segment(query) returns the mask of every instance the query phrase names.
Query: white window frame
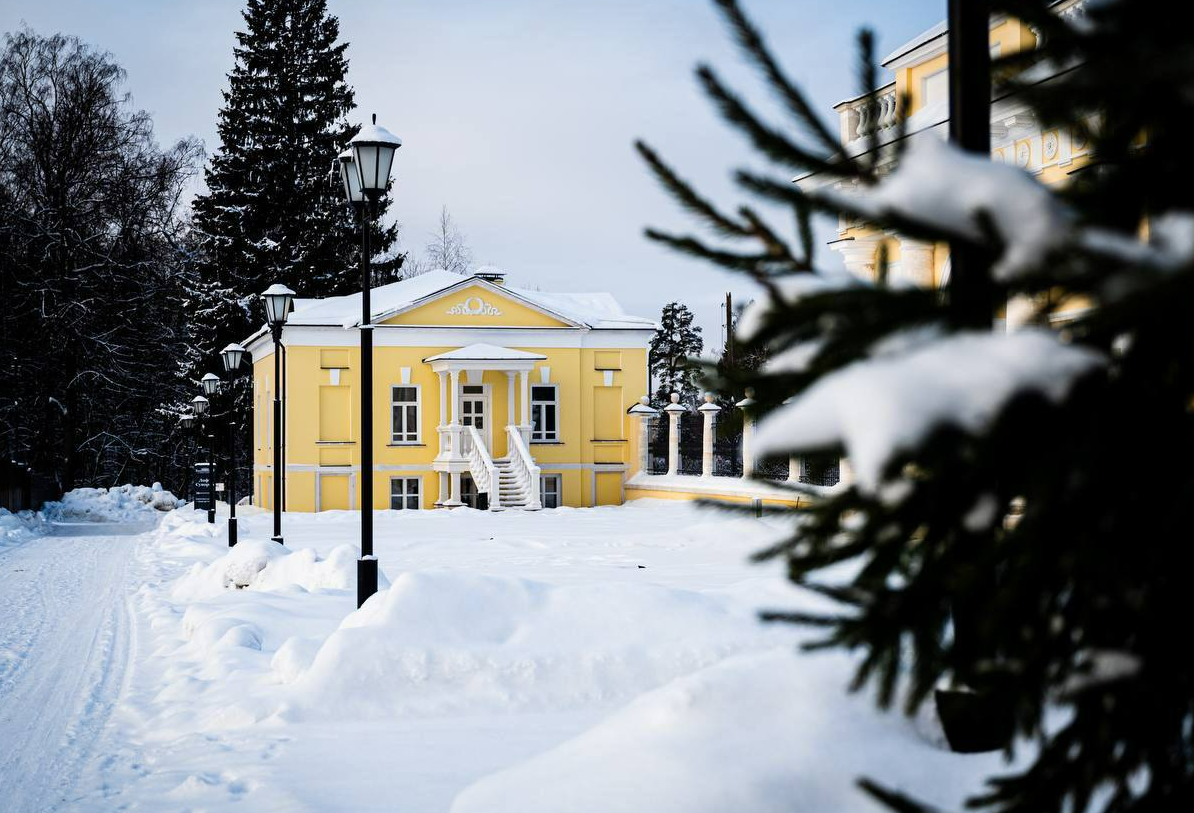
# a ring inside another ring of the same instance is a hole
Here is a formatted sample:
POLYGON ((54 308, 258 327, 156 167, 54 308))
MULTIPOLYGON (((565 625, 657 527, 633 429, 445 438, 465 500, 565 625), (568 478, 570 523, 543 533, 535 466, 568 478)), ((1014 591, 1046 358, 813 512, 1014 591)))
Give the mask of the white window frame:
POLYGON ((541 474, 539 486, 540 494, 540 502, 543 508, 553 508, 563 506, 562 495, 562 475, 557 473, 555 474, 541 474), (547 487, 549 479, 554 483, 554 488, 550 490, 555 494, 555 506, 548 506, 547 495, 550 491, 547 487))
POLYGON ((390 428, 391 432, 390 445, 422 445, 422 440, 421 428, 422 424, 422 399, 421 386, 416 384, 392 384, 391 392, 390 428), (403 433, 403 437, 399 438, 394 430, 394 422, 395 410, 401 405, 403 409, 403 424, 405 428, 405 408, 413 403, 415 407, 415 417, 414 438, 406 437, 410 434, 408 426, 403 433), (396 401, 396 392, 398 388, 414 389, 415 393, 415 401, 396 401))
MULTIPOLYGON (((540 431, 532 428, 531 443, 558 443, 560 436, 561 414, 559 398, 559 385, 554 383, 532 383, 529 387, 528 398, 530 398, 530 414, 532 427, 536 426, 535 421, 536 408, 551 405, 555 410, 555 430, 549 435, 546 430, 540 431), (536 388, 549 388, 553 389, 553 397, 551 401, 535 400, 534 395, 536 388)), ((546 421, 541 421, 539 425, 544 426, 546 421)))
POLYGON ((423 478, 419 476, 395 476, 390 478, 390 510, 418 510, 423 508, 423 478), (417 481, 415 498, 416 504, 413 509, 406 504, 410 497, 409 486, 410 481, 417 481), (402 483, 401 493, 396 496, 394 488, 396 483, 402 483), (395 508, 395 496, 400 500, 401 504, 395 508))

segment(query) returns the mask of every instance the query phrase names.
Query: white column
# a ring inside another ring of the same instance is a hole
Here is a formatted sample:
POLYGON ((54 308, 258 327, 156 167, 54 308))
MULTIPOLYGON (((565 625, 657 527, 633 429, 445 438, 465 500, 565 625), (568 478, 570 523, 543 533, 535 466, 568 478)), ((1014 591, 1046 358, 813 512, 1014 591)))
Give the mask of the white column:
POLYGON ((716 414, 720 411, 720 407, 713 403, 714 397, 710 392, 704 396, 705 402, 699 409, 703 417, 702 477, 709 478, 713 476, 714 456, 714 422, 716 414))
POLYGON ((450 396, 451 402, 451 416, 450 425, 459 425, 460 421, 460 402, 459 398, 460 388, 459 384, 460 374, 460 370, 452 370, 450 373, 450 384, 451 392, 450 396))
POLYGON ((516 371, 506 371, 508 400, 507 418, 506 425, 515 425, 515 385, 516 371))
POLYGON ((853 485, 854 477, 852 469, 847 458, 841 457, 839 460, 839 481, 838 486, 845 487, 853 485))
POLYGON ((444 502, 444 506, 453 507, 459 506, 463 504, 460 498, 461 489, 460 486, 460 472, 452 470, 449 474, 449 482, 450 486, 449 493, 449 498, 444 502))
POLYGON ((787 480, 790 483, 796 483, 800 481, 803 465, 803 459, 798 456, 791 456, 789 459, 789 474, 787 480))
POLYGON ((679 454, 679 423, 680 415, 686 411, 679 403, 679 393, 671 393, 671 403, 663 410, 668 414, 669 424, 668 449, 668 475, 674 475, 678 474, 679 454))
POLYGON ((755 422, 753 406, 756 403, 753 398, 754 390, 749 387, 746 391, 746 397, 735 405, 743 410, 743 425, 741 451, 742 459, 742 478, 747 479, 753 476, 755 468, 755 461, 753 451, 753 435, 755 427, 755 422))
POLYGON ((856 238, 840 240, 832 244, 832 248, 842 254, 844 263, 848 271, 856 277, 870 281, 875 281, 877 253, 880 240, 876 237, 856 237, 856 238))
POLYGON ((447 472, 438 472, 437 476, 438 482, 438 493, 435 505, 440 506, 444 505, 449 497, 449 476, 447 472))
POLYGON ((899 270, 897 278, 922 288, 934 288, 933 271, 933 264, 934 244, 905 238, 900 241, 900 251, 899 270))
POLYGON ((530 371, 528 370, 519 371, 521 398, 521 424, 524 428, 530 426, 529 378, 530 371))
POLYGON ((439 371, 437 374, 439 381, 439 426, 445 426, 447 423, 447 375, 445 371, 439 371))

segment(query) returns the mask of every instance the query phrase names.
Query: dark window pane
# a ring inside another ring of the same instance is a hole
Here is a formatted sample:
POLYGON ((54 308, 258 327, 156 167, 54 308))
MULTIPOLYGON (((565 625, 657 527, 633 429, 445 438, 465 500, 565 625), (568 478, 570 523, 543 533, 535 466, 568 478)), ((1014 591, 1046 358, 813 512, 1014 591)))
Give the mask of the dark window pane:
POLYGON ((413 437, 417 431, 417 410, 415 406, 411 405, 406 408, 406 431, 413 437))
POLYGON ((407 497, 407 508, 414 510, 418 510, 418 499, 417 495, 407 497))
POLYGON ((413 402, 417 400, 416 392, 416 388, 412 387, 394 387, 394 400, 398 402, 413 402))
POLYGON ((531 386, 531 398, 535 401, 553 401, 555 397, 555 388, 548 386, 531 386))
POLYGON ((548 434, 554 435, 556 428, 556 409, 554 405, 550 405, 544 407, 545 417, 545 427, 548 434))

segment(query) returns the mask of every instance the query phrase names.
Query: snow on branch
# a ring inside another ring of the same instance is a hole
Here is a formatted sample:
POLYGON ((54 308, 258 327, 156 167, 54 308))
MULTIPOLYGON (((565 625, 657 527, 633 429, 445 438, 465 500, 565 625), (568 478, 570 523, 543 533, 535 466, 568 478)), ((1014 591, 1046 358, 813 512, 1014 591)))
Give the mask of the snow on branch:
POLYGON ((951 424, 976 433, 989 426, 1012 396, 1034 390, 1057 402, 1065 396, 1074 380, 1105 362, 1103 355, 1089 348, 1061 343, 1057 335, 1044 329, 1030 329, 1012 334, 965 332, 932 342, 920 341, 859 361, 819 380, 791 403, 776 410, 762 422, 755 440, 756 453, 763 455, 804 451, 843 445, 852 464, 860 490, 873 493, 878 489, 885 465, 901 451, 917 447, 937 426, 951 424))
POLYGON ((986 245, 994 235, 1001 245, 1002 253, 992 270, 996 279, 1006 282, 1039 268, 1041 260, 1064 247, 1072 239, 1073 214, 1049 190, 1020 168, 990 161, 987 157, 969 154, 927 133, 911 140, 895 171, 874 187, 859 191, 843 192, 826 188, 810 194, 824 202, 875 220, 918 225, 927 231, 986 245))

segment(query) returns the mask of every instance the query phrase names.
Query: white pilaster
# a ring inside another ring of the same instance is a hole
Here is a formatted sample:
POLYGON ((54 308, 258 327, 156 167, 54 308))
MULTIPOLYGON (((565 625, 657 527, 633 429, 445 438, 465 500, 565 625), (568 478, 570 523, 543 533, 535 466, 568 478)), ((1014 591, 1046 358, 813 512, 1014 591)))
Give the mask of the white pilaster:
POLYGON ((716 414, 720 411, 720 407, 713 403, 714 397, 712 393, 707 393, 704 397, 705 403, 699 409, 703 417, 702 477, 709 478, 713 476, 714 456, 714 423, 716 414))
POLYGON ((932 243, 902 238, 900 244, 900 254, 898 279, 918 287, 927 288, 934 288, 933 271, 933 261, 934 247, 932 243))

